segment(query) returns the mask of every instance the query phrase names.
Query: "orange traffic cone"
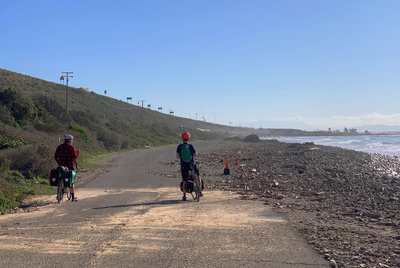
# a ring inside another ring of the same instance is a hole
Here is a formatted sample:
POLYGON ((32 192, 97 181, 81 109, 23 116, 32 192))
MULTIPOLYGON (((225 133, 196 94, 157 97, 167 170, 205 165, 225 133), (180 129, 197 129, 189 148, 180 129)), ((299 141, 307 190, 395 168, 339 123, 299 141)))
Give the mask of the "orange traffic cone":
POLYGON ((236 156, 235 164, 236 166, 239 165, 238 157, 236 156))
POLYGON ((224 175, 229 175, 230 173, 228 160, 226 160, 225 168, 224 171, 224 175))

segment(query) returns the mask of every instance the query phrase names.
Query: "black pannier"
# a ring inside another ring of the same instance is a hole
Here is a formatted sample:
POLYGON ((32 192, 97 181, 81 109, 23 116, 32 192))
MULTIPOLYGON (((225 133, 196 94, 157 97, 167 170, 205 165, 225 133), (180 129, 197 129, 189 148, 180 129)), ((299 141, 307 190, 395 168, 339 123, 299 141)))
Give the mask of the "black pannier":
MULTIPOLYGON (((59 180, 63 178, 67 173, 71 173, 72 174, 68 168, 63 166, 60 166, 55 169, 52 169, 50 172, 49 178, 49 182, 51 186, 58 186, 59 180)), ((71 174, 70 178, 72 176, 71 174)))
POLYGON ((68 170, 67 173, 64 174, 63 178, 64 182, 64 186, 67 187, 71 187, 72 185, 73 179, 73 175, 72 170, 68 170))
MULTIPOLYGON (((186 183, 186 192, 189 193, 193 192, 194 188, 193 184, 193 180, 192 179, 188 179, 186 183)), ((181 181, 180 186, 181 191, 183 192, 183 181, 181 181)))
POLYGON ((59 177, 59 173, 57 169, 52 169, 50 172, 49 178, 49 182, 51 186, 56 186, 58 185, 59 177))

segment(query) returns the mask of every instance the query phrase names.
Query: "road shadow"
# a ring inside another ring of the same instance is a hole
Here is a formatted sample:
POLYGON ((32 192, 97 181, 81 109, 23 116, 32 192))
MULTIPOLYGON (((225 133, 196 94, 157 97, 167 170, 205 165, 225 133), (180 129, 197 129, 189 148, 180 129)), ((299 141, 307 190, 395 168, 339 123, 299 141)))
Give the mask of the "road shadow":
POLYGON ((19 205, 18 208, 22 209, 26 209, 40 207, 55 203, 57 201, 46 201, 40 202, 34 201, 36 202, 32 202, 19 205))
POLYGON ((92 209, 98 210, 101 209, 117 208, 132 207, 143 206, 162 205, 172 205, 181 203, 183 201, 175 200, 162 200, 164 201, 154 202, 150 202, 134 204, 117 205, 111 206, 97 207, 92 209))

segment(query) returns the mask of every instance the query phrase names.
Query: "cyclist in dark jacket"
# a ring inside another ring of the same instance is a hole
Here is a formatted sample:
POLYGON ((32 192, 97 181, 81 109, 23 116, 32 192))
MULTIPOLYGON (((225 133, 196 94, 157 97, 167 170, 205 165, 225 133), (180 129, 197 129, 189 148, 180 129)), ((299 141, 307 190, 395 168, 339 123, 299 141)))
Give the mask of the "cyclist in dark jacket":
MULTIPOLYGON (((75 150, 74 146, 72 145, 73 141, 73 136, 69 134, 65 134, 64 137, 64 143, 58 146, 54 155, 54 157, 57 162, 59 166, 65 166, 69 168, 71 170, 76 170, 76 160, 79 156, 79 150, 75 150)), ((70 190, 72 199, 70 200, 74 202, 78 200, 75 196, 75 190, 74 181, 70 190)))
POLYGON ((181 171, 183 183, 183 194, 182 201, 186 201, 186 186, 187 180, 189 176, 189 172, 190 168, 192 168, 194 164, 194 156, 198 156, 198 154, 194 148, 193 145, 188 143, 188 142, 190 138, 190 133, 186 132, 181 135, 183 142, 182 144, 178 145, 176 152, 176 156, 179 160, 180 158, 181 171))

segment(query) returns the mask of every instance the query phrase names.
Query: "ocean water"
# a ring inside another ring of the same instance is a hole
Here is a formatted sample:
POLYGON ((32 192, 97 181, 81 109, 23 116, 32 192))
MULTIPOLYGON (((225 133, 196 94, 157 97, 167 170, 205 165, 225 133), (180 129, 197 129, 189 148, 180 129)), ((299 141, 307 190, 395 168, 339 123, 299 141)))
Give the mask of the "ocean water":
POLYGON ((275 139, 282 142, 295 143, 299 143, 312 142, 315 144, 321 145, 334 146, 349 149, 371 153, 376 153, 386 155, 396 156, 400 156, 400 135, 369 135, 365 136, 321 136, 299 137, 265 137, 260 139, 275 139))

